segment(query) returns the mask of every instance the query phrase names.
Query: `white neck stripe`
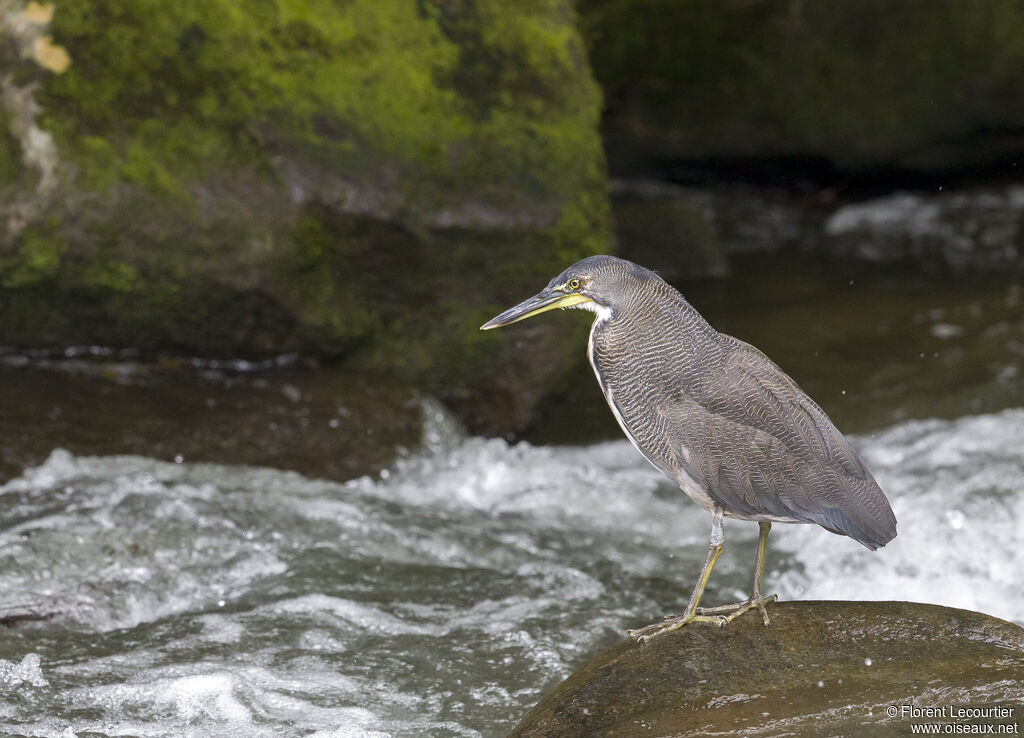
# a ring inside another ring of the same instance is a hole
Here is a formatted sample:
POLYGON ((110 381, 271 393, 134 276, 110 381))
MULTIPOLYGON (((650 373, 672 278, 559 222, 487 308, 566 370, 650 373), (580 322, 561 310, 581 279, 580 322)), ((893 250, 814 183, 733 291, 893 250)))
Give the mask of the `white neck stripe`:
POLYGON ((608 307, 600 305, 592 301, 587 301, 571 306, 571 308, 575 308, 587 310, 596 314, 595 324, 602 323, 607 320, 612 316, 612 310, 608 307))

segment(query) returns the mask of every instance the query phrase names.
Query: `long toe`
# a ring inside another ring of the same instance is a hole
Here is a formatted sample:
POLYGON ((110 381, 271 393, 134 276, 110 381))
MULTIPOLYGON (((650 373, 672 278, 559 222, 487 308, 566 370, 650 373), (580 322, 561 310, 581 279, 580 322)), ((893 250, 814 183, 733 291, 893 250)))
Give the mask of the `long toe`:
POLYGON ((768 597, 751 597, 744 601, 720 606, 705 608, 698 608, 697 613, 701 615, 717 614, 725 618, 725 622, 730 622, 751 609, 756 607, 759 611, 766 626, 771 623, 765 606, 777 599, 777 595, 772 595, 768 597))
POLYGON ((723 605, 711 607, 701 607, 697 608, 696 613, 701 614, 730 613, 749 604, 751 600, 747 599, 739 602, 723 605))
POLYGON ((756 601, 756 605, 761 614, 764 625, 766 626, 770 625, 770 620, 768 615, 766 606, 777 599, 777 595, 773 594, 766 598, 760 598, 756 601))
POLYGON ((722 627, 730 620, 724 615, 705 615, 695 613, 689 616, 685 614, 669 618, 638 629, 626 630, 626 636, 636 639, 638 644, 642 644, 654 638, 679 629, 691 623, 707 623, 722 627))
POLYGON ((756 598, 752 597, 732 612, 726 616, 727 621, 730 622, 742 615, 749 610, 756 607, 760 611, 764 625, 770 625, 770 620, 767 612, 766 605, 777 599, 777 595, 772 595, 766 598, 762 597, 756 598))

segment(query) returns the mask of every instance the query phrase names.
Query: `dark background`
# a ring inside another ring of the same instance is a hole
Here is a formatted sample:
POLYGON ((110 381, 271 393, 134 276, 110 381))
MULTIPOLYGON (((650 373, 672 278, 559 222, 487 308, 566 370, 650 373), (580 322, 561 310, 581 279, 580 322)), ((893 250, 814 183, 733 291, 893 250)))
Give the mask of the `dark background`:
POLYGON ((421 396, 438 396, 472 432, 545 442, 582 442, 616 433, 583 358, 587 321, 579 314, 555 315, 489 334, 476 330, 488 317, 531 294, 565 266, 591 253, 612 252, 654 268, 679 287, 715 326, 758 345, 795 377, 846 430, 869 431, 909 417, 955 416, 1021 404, 1024 189, 1018 173, 1024 134, 1024 3, 1007 0, 808 3, 797 0, 537 0, 512 4, 488 0, 164 3, 153 0, 84 0, 54 7, 14 4, 0 34, 3 94, 0 121, 0 469, 10 475, 60 445, 82 453, 142 453, 159 457, 263 463, 339 478, 378 468, 418 442, 421 396))

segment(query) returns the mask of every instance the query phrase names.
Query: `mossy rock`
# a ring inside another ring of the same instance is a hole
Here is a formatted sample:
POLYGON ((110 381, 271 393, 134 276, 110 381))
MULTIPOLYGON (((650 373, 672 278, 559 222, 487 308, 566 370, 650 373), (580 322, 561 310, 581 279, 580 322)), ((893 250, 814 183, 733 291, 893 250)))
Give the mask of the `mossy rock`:
MULTIPOLYGON (((97 344, 209 355, 251 356, 297 351, 400 377, 457 396, 486 391, 514 339, 477 334, 478 325, 504 305, 505 293, 545 278, 585 255, 608 250, 607 182, 598 128, 600 102, 569 0, 541 0, 509 6, 496 0, 303 2, 259 0, 175 4, 146 0, 87 0, 57 6, 49 31, 73 61, 62 75, 37 70, 37 124, 53 137, 60 160, 56 192, 35 193, 36 174, 21 165, 16 140, 0 125, 0 207, 19 200, 33 216, 0 232, 0 343, 33 346, 97 344)), ((522 381, 544 380, 536 371, 522 381)))
POLYGON ((765 627, 757 613, 747 613, 723 628, 693 624, 638 646, 631 638, 602 653, 543 698, 512 732, 512 738, 532 736, 735 736, 756 735, 847 736, 910 735, 912 723, 937 722, 1021 725, 1024 713, 1024 628, 983 614, 933 605, 902 602, 786 602, 769 605, 771 624, 765 627), (900 711, 902 704, 923 707, 1000 707, 1012 710, 1010 716, 985 720, 912 718, 900 711))
POLYGON ((595 72, 607 96, 606 136, 613 173, 637 171, 663 172, 683 161, 726 164, 730 160, 748 160, 751 177, 764 168, 765 160, 786 158, 793 167, 833 167, 846 172, 866 172, 880 168, 918 171, 955 170, 1007 161, 1024 151, 1024 99, 1019 95, 1024 67, 1024 2, 1017 0, 965 3, 954 0, 912 0, 893 4, 884 0, 844 0, 822 3, 780 0, 740 3, 700 0, 579 0, 595 72))

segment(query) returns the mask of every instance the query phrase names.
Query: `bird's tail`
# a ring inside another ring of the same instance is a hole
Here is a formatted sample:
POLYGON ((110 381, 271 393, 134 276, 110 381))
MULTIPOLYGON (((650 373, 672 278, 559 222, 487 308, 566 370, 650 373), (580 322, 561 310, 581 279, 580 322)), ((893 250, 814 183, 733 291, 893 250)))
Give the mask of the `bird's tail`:
POLYGON ((854 497, 858 502, 851 511, 838 507, 827 507, 823 508, 816 522, 834 533, 848 536, 870 549, 874 550, 885 545, 897 535, 897 520, 882 490, 870 478, 863 481, 854 497))

